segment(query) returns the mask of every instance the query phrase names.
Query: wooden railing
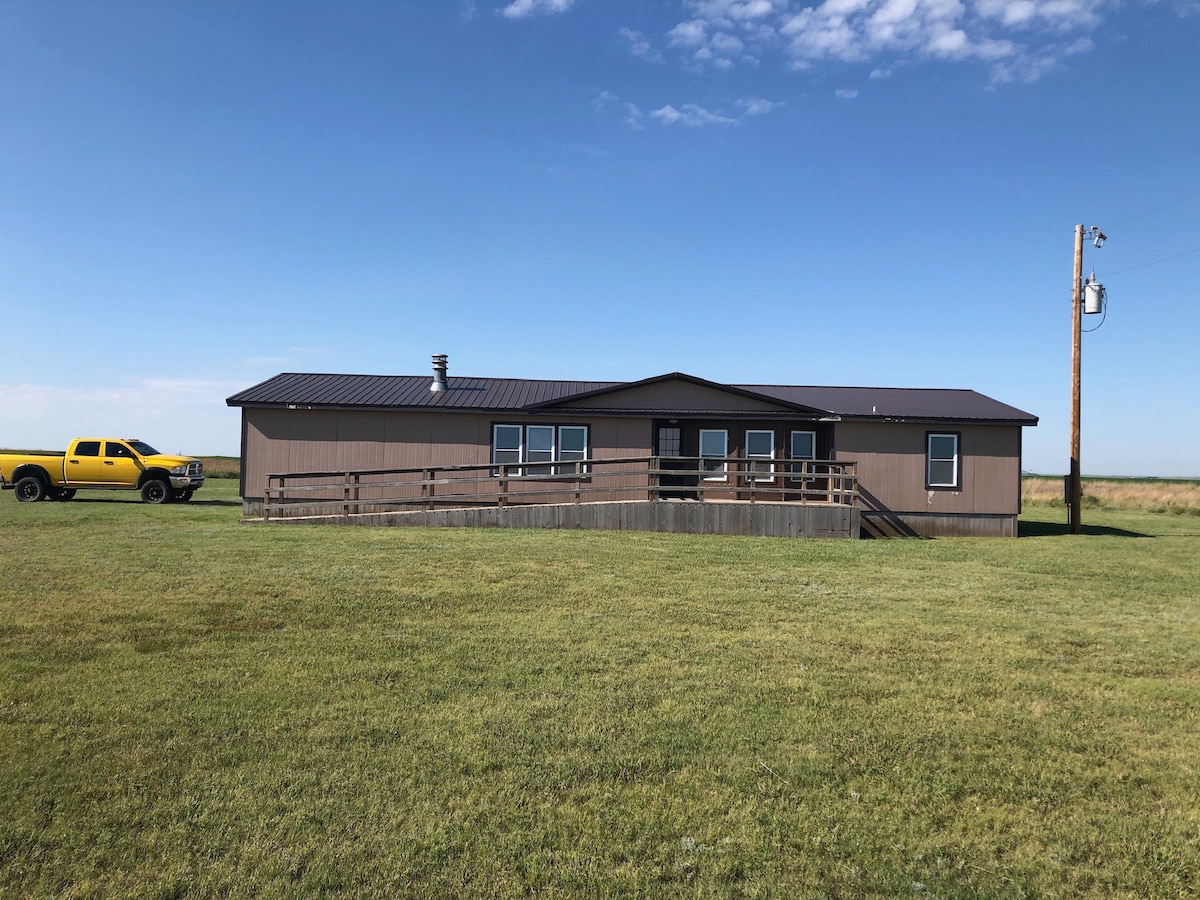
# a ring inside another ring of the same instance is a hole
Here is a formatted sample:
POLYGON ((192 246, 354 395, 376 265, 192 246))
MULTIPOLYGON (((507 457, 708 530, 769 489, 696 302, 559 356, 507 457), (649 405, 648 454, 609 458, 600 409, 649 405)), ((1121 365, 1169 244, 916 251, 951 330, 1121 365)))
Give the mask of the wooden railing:
POLYGON ((677 500, 709 500, 854 505, 858 495, 856 462, 676 457, 631 457, 514 464, 492 464, 276 474, 266 475, 262 518, 345 515, 399 510, 594 502, 618 500, 662 501, 677 500))

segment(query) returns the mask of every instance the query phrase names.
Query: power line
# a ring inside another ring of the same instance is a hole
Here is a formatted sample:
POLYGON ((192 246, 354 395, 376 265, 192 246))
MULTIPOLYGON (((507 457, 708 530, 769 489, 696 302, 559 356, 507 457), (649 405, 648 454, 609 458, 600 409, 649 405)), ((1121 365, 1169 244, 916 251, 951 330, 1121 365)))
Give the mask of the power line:
POLYGON ((1200 252, 1200 247, 1199 247, 1161 259, 1114 272, 1104 273, 1106 278, 1132 271, 1149 267, 1200 252))
POLYGON ((1118 226, 1144 218, 1183 202, 1193 197, 1200 196, 1200 189, 1163 205, 1150 210, 1146 212, 1118 222, 1113 224, 1118 226))

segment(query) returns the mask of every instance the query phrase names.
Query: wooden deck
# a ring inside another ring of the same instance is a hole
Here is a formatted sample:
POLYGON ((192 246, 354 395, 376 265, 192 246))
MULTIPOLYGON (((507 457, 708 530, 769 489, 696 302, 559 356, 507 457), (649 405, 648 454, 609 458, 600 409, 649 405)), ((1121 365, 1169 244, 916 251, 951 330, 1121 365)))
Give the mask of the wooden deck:
POLYGON ((860 534, 855 463, 834 461, 639 457, 583 460, 536 465, 496 464, 340 472, 285 473, 267 476, 263 501, 256 510, 249 501, 243 505, 247 516, 260 515, 263 522, 445 527, 514 527, 676 532, 795 537, 856 537, 860 534))

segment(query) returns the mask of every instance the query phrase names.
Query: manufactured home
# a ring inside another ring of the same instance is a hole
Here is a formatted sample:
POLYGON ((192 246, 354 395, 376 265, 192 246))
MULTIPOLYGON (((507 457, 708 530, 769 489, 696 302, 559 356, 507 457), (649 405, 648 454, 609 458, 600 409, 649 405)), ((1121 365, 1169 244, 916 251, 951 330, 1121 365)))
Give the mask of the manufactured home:
POLYGON ((1037 417, 971 390, 724 384, 677 372, 626 383, 452 376, 445 356, 435 356, 432 376, 283 373, 229 397, 227 404, 240 409, 243 513, 268 519, 399 524, 614 528, 811 536, 1015 536, 1021 500, 1022 427, 1037 425, 1037 417))

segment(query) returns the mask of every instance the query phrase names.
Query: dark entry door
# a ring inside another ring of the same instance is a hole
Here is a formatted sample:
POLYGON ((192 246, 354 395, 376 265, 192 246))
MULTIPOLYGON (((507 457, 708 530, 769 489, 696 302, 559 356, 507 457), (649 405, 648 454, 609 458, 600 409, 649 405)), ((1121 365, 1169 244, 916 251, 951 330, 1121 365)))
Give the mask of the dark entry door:
POLYGON ((660 460, 660 467, 664 470, 671 470, 691 473, 678 475, 664 474, 660 476, 661 498, 670 499, 696 499, 695 490, 685 490, 681 488, 694 488, 696 484, 696 462, 681 459, 684 444, 682 427, 679 422, 655 421, 655 454, 660 460))

